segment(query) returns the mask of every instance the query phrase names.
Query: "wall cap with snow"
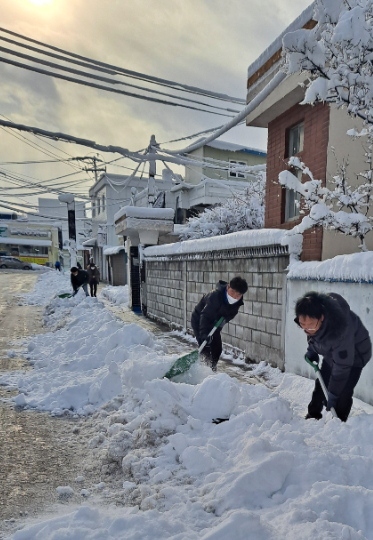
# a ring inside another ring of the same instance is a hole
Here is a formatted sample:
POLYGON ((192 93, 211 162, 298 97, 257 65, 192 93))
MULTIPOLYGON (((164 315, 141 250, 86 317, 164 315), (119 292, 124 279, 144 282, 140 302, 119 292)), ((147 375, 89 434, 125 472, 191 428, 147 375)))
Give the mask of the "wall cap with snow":
POLYGON ((119 220, 124 217, 127 217, 143 219, 148 219, 169 220, 173 220, 174 216, 174 210, 171 208, 163 208, 143 207, 127 206, 120 209, 114 216, 114 222, 120 221, 119 220))
POLYGON ((303 238, 301 234, 289 235, 286 231, 279 229, 258 229, 254 230, 241 231, 230 234, 187 241, 145 248, 143 252, 144 257, 148 260, 153 257, 160 258, 217 251, 245 248, 257 248, 269 246, 282 246, 287 248, 286 253, 290 253, 291 259, 298 258, 302 249, 302 242, 303 238))
POLYGON ((289 271, 286 279, 293 280, 325 281, 332 282, 361 283, 373 284, 373 251, 359 253, 340 255, 328 260, 320 261, 301 262, 297 261, 290 264, 289 271))

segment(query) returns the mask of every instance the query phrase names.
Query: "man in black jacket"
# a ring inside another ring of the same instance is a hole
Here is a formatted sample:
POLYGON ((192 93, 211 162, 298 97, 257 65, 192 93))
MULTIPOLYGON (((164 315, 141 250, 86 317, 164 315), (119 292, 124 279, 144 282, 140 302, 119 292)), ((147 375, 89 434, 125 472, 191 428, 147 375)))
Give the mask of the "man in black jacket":
POLYGON ((97 297, 97 288, 99 281, 100 277, 100 273, 98 267, 94 264, 93 259, 91 259, 89 264, 87 267, 87 271, 89 278, 89 284, 91 297, 97 297))
MULTIPOLYGON (((194 333, 199 345, 206 339, 209 333, 220 318, 224 317, 224 324, 234 318, 237 314, 240 307, 244 304, 242 298, 248 288, 246 281, 240 277, 235 277, 228 283, 220 280, 215 290, 203 296, 201 300, 195 308, 192 314, 191 322, 194 333)), ((222 344, 220 332, 222 328, 222 324, 210 338, 202 353, 207 364, 215 371, 219 359, 222 352, 222 344)))
POLYGON ((79 269, 76 267, 72 267, 71 270, 71 282, 74 292, 74 297, 77 293, 79 288, 82 287, 85 292, 86 296, 89 296, 88 291, 87 285, 89 280, 89 277, 87 271, 79 269))
POLYGON ((335 293, 323 294, 311 291, 297 301, 295 311, 296 315, 295 322, 307 333, 308 347, 306 355, 310 360, 319 363, 319 354, 323 356, 321 373, 328 391, 328 401, 324 395, 320 383, 316 381, 311 401, 308 406, 308 413, 306 418, 322 419, 323 404, 329 411, 333 406, 337 415, 342 421, 347 421, 353 402, 352 398, 354 389, 360 377, 363 368, 371 358, 372 348, 369 334, 358 316, 351 310, 349 305, 343 297, 335 293))

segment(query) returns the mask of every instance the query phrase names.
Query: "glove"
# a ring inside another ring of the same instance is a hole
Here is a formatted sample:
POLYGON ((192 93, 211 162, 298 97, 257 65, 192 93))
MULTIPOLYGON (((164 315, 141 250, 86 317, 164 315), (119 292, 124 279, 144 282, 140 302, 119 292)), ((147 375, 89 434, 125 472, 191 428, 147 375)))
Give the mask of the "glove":
POLYGON ((312 356, 311 358, 306 354, 305 353, 304 357, 307 362, 307 359, 314 363, 315 364, 319 365, 319 355, 312 356))
POLYGON ((199 346, 200 345, 206 340, 206 346, 209 345, 211 345, 213 338, 213 336, 208 336, 204 337, 200 336, 199 346))
POLYGON ((328 398, 326 408, 327 412, 331 410, 331 408, 335 408, 338 398, 339 397, 329 392, 328 393, 328 398))

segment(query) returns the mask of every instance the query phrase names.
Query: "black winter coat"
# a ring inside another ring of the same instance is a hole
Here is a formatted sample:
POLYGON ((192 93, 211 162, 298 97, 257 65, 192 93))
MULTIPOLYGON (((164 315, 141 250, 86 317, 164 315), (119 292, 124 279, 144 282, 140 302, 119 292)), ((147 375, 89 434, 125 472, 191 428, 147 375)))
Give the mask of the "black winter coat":
POLYGON ((308 342, 307 357, 312 360, 318 360, 318 354, 323 355, 324 359, 331 367, 331 374, 327 390, 336 396, 340 395, 347 381, 352 367, 358 367, 363 368, 371 358, 372 350, 371 341, 367 330, 357 315, 351 310, 349 305, 343 297, 335 293, 330 293, 321 296, 325 309, 325 317, 321 327, 314 336, 307 336, 308 342))
POLYGON ((83 285, 88 283, 89 279, 89 277, 87 271, 78 269, 78 275, 74 276, 75 275, 71 274, 71 283, 74 291, 78 290, 79 287, 83 285))
POLYGON ((244 304, 242 298, 234 304, 229 304, 226 295, 227 282, 223 281, 219 281, 215 290, 203 296, 201 300, 195 308, 192 314, 191 322, 198 342, 201 343, 205 340, 215 324, 223 316, 227 323, 236 316, 240 307, 244 304))

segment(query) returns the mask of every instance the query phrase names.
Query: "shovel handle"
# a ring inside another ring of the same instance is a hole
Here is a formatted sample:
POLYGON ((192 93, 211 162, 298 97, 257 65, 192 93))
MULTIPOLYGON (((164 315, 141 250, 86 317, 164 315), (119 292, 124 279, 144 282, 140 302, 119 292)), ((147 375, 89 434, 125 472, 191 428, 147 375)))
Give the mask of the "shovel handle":
MULTIPOLYGON (((315 370, 316 376, 318 379, 326 399, 328 400, 329 396, 328 395, 328 391, 325 384, 318 365, 316 362, 312 362, 306 355, 305 359, 308 364, 315 370)), ((337 417, 336 411, 335 410, 333 406, 330 410, 331 412, 333 417, 337 417)))

